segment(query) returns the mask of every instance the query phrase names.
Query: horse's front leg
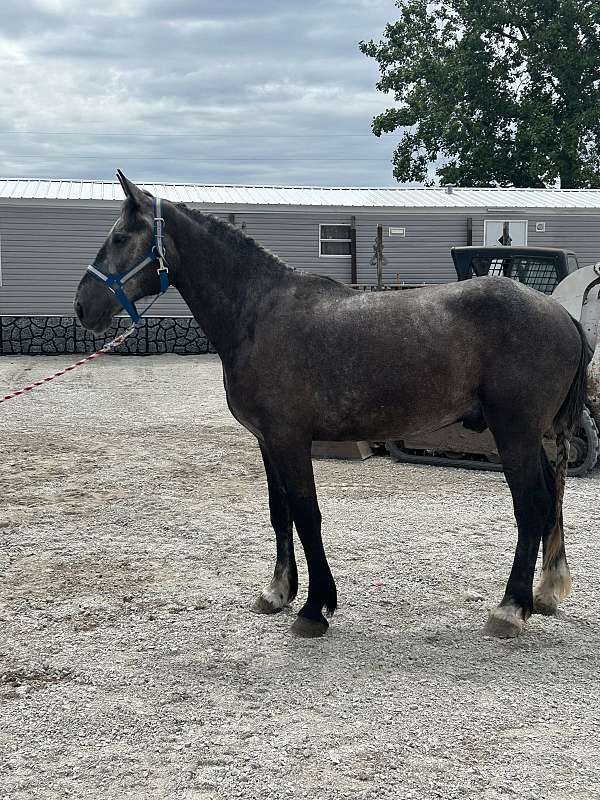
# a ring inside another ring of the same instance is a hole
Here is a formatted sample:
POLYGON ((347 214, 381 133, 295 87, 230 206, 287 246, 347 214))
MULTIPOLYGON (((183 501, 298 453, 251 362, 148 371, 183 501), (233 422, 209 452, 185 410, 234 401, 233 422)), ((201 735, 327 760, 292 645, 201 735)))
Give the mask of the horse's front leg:
POLYGON ((293 542, 293 523, 285 486, 276 471, 264 447, 260 445, 267 479, 269 497, 270 517, 276 538, 276 561, 273 578, 268 585, 260 594, 252 606, 252 610, 258 613, 272 614, 280 611, 296 597, 298 585, 298 579, 293 542))
POLYGON ((332 615, 337 605, 336 587, 324 551, 321 535, 321 516, 317 500, 311 457, 311 437, 300 438, 296 433, 281 433, 269 436, 265 442, 265 449, 271 464, 284 485, 291 515, 303 547, 307 562, 309 582, 308 597, 292 627, 294 633, 303 637, 321 636, 327 631, 328 623, 323 614, 324 607, 332 615))

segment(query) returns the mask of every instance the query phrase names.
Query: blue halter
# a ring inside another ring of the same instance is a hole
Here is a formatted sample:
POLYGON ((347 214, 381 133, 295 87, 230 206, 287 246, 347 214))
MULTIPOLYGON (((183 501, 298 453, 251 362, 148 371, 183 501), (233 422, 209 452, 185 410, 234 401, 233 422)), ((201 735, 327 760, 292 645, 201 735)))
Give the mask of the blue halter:
POLYGON ((157 269, 160 283, 160 290, 156 299, 167 291, 169 284, 168 269, 163 240, 163 231, 164 219, 161 215, 161 198, 153 198, 153 243, 149 255, 135 266, 121 273, 106 273, 101 265, 94 263, 87 268, 93 278, 103 283, 109 290, 113 292, 134 323, 140 322, 141 318, 134 303, 130 300, 124 290, 123 285, 147 265, 158 261, 159 265, 157 269))

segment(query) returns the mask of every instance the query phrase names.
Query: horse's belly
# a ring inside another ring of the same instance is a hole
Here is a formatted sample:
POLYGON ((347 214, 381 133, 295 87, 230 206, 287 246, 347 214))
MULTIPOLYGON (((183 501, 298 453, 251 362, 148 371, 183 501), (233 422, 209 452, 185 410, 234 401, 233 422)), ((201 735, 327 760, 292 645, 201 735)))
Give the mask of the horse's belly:
POLYGON ((314 438, 324 440, 369 440, 373 441, 397 438, 429 432, 442 428, 455 422, 471 412, 476 404, 472 397, 445 398, 443 402, 435 403, 414 403, 408 404, 399 397, 397 403, 384 406, 364 407, 356 406, 351 412, 345 411, 338 406, 321 412, 317 419, 314 431, 314 438))

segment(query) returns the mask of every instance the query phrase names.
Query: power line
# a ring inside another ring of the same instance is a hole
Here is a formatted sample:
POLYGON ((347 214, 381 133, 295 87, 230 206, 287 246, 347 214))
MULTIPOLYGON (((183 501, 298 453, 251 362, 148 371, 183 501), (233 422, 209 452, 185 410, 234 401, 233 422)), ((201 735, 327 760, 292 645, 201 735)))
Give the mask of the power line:
MULTIPOLYGON (((203 157, 159 156, 150 154, 146 156, 114 155, 80 155, 68 153, 70 159, 101 160, 105 161, 109 159, 127 161, 135 160, 154 161, 182 161, 201 163, 213 163, 217 161, 221 163, 231 161, 257 164, 271 162, 295 162, 330 163, 383 162, 385 155, 378 158, 357 158, 349 155, 343 158, 330 157, 298 157, 294 155, 283 157, 244 156, 236 157, 227 155, 220 157, 203 157)), ((64 158, 63 154, 49 154, 45 153, 40 155, 28 154, 22 154, 0 155, 0 161, 10 161, 27 160, 36 161, 43 160, 47 161, 60 160, 64 158)))
POLYGON ((205 133, 155 133, 133 132, 97 132, 88 130, 82 131, 46 131, 24 130, 0 131, 0 136, 15 135, 71 136, 131 137, 158 138, 213 138, 222 140, 255 138, 278 139, 332 138, 376 138, 373 133, 352 133, 318 132, 298 134, 277 133, 249 134, 205 133))

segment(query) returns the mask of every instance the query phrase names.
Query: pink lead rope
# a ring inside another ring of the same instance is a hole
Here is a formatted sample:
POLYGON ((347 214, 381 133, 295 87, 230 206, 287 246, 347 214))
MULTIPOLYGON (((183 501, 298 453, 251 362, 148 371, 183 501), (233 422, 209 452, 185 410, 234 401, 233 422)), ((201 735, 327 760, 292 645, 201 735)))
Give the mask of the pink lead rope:
POLYGON ((73 370, 78 367, 107 353, 121 344, 129 336, 136 330, 136 325, 132 325, 129 329, 105 345, 99 350, 72 364, 54 374, 37 381, 19 390, 0 398, 0 403, 4 402, 29 392, 36 388, 41 386, 73 370))

